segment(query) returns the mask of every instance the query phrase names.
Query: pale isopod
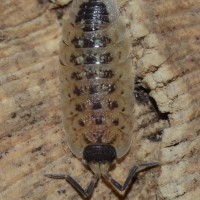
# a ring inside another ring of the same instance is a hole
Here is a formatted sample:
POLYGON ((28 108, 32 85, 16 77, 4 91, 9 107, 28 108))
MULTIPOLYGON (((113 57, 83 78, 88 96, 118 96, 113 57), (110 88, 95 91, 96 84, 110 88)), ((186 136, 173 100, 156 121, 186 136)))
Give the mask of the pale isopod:
POLYGON ((108 173, 110 165, 114 163, 115 160, 120 158, 126 154, 131 146, 134 117, 133 109, 134 103, 134 97, 133 93, 134 87, 134 76, 132 72, 132 64, 129 58, 130 47, 130 43, 125 34, 126 25, 119 15, 119 11, 115 0, 81 0, 77 1, 73 1, 70 18, 63 23, 63 38, 60 48, 60 58, 61 62, 60 71, 60 75, 62 102, 63 121, 64 127, 67 137, 68 145, 73 154, 84 161, 90 167, 94 174, 93 179, 85 191, 70 175, 57 174, 47 174, 46 177, 57 179, 64 179, 70 183, 76 190, 86 197, 90 196, 99 178, 102 177, 118 190, 122 191, 126 189, 135 175, 138 169, 158 166, 157 162, 137 164, 130 171, 123 185, 121 185, 111 177, 108 173))

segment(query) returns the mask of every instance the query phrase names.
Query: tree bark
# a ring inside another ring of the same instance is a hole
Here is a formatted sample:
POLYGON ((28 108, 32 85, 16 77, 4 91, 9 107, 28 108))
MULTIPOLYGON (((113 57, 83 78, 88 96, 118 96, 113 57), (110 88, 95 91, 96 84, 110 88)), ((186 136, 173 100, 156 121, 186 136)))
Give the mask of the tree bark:
MULTIPOLYGON (((200 196, 199 186, 200 182, 200 161, 199 157, 200 151, 200 95, 199 91, 200 87, 200 0, 129 0, 119 2, 121 12, 125 17, 128 23, 127 30, 132 46, 131 57, 134 63, 136 104, 134 110, 136 118, 133 142, 131 149, 124 159, 111 170, 111 175, 122 183, 126 177, 129 170, 134 164, 146 161, 160 161, 159 167, 139 173, 137 178, 125 194, 121 196, 117 193, 105 182, 101 180, 95 189, 92 198, 93 199, 161 200, 198 200, 200 196)), ((1 73, 0 80, 0 199, 8 200, 27 199, 37 200, 82 199, 66 181, 51 180, 44 177, 44 173, 68 173, 77 179, 84 188, 88 184, 92 176, 91 172, 78 159, 73 156, 67 146, 61 120, 59 85, 57 70, 59 65, 58 51, 61 38, 61 20, 69 15, 70 4, 63 6, 63 0, 53 2, 62 4, 62 6, 52 10, 48 9, 51 3, 46 0, 31 0, 27 1, 1 0, 0 5, 0 69, 1 73)))

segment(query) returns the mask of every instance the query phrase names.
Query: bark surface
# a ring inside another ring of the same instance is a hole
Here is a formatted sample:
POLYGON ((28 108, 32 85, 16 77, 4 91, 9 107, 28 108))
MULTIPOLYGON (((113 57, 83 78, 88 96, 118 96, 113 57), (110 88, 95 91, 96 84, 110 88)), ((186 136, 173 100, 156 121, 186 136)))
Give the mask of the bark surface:
MULTIPOLYGON (((130 41, 133 47, 131 55, 134 63, 133 69, 135 73, 136 80, 135 93, 136 97, 135 114, 136 118, 132 148, 125 158, 112 169, 111 174, 122 183, 126 177, 130 168, 135 164, 146 161, 157 161, 161 163, 160 167, 139 173, 137 178, 123 196, 113 191, 109 185, 101 180, 95 189, 91 199, 100 199, 153 200, 199 200, 200 194, 199 186, 200 178, 200 81, 200 0, 128 0, 119 2, 121 11, 126 17, 128 24, 127 28, 131 36, 130 41)), ((71 2, 64 0, 56 0, 51 3, 47 0, 31 0, 27 1, 1 0, 0 5, 0 152, 0 199, 5 200, 65 200, 77 200, 82 199, 73 188, 65 181, 51 180, 44 177, 44 173, 67 173, 77 179, 84 188, 91 181, 92 174, 78 159, 73 156, 67 146, 61 120, 59 85, 57 70, 59 65, 58 52, 61 35, 61 18, 67 17, 71 2), (50 10, 48 6, 54 7, 55 3, 62 5, 56 9, 50 10), (70 4, 63 6, 65 2, 70 4)))

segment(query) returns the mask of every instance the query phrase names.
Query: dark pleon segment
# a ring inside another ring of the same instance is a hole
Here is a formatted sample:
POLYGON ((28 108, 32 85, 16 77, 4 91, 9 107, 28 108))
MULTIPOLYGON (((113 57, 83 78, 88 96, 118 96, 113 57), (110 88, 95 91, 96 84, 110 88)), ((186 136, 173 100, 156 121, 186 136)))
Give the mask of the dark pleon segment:
POLYGON ((117 155, 116 156, 116 151, 114 147, 110 145, 103 145, 93 144, 95 145, 90 145, 86 146, 83 152, 83 156, 84 160, 88 163, 111 163, 115 160, 117 155))
POLYGON ((88 48, 101 47, 105 47, 109 44, 111 43, 111 38, 108 38, 107 36, 104 36, 100 37, 93 37, 89 38, 81 37, 75 37, 71 42, 75 47, 76 48, 88 48))
POLYGON ((94 22, 90 24, 86 24, 82 29, 85 33, 86 32, 96 31, 100 29, 100 25, 101 24, 97 23, 94 22))
POLYGON ((109 22, 109 19, 107 15, 104 15, 96 13, 94 14, 93 12, 92 14, 88 14, 80 15, 76 17, 76 23, 81 22, 79 21, 84 20, 85 22, 89 21, 87 22, 100 21, 109 22))
MULTIPOLYGON (((101 2, 97 2, 96 5, 91 6, 87 8, 86 5, 87 4, 88 6, 88 3, 84 3, 85 7, 80 6, 81 9, 79 10, 78 15, 78 16, 82 16, 87 14, 89 13, 93 13, 103 15, 108 15, 108 13, 105 7, 106 6, 102 6, 103 4, 101 2), (99 5, 101 6, 99 9, 98 5, 99 5)), ((92 3, 89 4, 92 5, 92 3)))
POLYGON ((101 23, 107 23, 111 22, 109 20, 108 13, 106 7, 106 6, 103 2, 99 2, 94 0, 90 0, 87 2, 83 3, 80 7, 80 9, 76 17, 76 18, 75 22, 78 24, 84 24, 83 31, 87 32, 91 31, 95 31, 99 30, 101 23))
POLYGON ((86 2, 84 3, 80 6, 81 10, 80 9, 79 14, 84 14, 85 12, 87 13, 88 11, 92 12, 90 11, 94 12, 98 12, 105 15, 108 14, 106 8, 105 4, 103 2, 99 2, 96 0, 89 0, 89 2, 86 2))

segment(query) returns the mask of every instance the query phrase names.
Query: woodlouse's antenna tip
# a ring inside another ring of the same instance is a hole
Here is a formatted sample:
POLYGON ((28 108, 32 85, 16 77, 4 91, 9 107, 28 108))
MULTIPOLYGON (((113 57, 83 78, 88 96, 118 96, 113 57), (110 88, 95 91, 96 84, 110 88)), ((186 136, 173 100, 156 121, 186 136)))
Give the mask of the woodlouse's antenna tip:
POLYGON ((56 179, 66 179, 66 175, 62 174, 45 174, 44 176, 49 178, 56 179))
POLYGON ((152 162, 150 163, 146 163, 146 167, 155 167, 160 165, 160 163, 158 162, 152 162))
POLYGON ((160 165, 160 162, 154 162, 155 167, 156 166, 160 165))
POLYGON ((44 174, 45 177, 51 178, 51 174, 44 174))

